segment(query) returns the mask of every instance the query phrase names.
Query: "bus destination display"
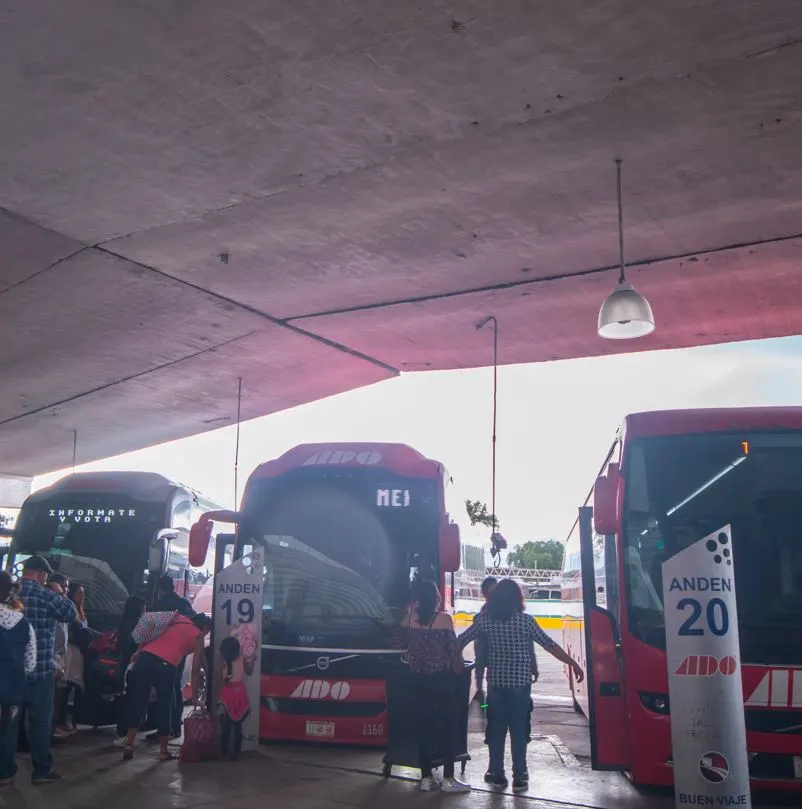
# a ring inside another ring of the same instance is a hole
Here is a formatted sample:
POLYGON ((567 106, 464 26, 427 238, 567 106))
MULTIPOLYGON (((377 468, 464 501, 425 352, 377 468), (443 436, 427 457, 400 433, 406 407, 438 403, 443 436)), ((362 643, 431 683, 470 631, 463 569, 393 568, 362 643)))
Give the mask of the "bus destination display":
POLYGON ((104 524, 137 518, 136 508, 106 507, 88 507, 74 506, 72 507, 55 507, 49 509, 49 517, 61 523, 88 523, 104 524))

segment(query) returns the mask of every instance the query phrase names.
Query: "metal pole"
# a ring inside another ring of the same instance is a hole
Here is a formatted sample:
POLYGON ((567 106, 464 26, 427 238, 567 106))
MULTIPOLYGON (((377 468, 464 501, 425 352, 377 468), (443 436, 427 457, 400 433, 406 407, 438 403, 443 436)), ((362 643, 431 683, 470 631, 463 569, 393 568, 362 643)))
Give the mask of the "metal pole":
POLYGON ((625 282, 624 238, 623 221, 622 179, 622 159, 616 159, 617 183, 617 201, 618 213, 619 245, 620 271, 619 283, 625 282))
POLYGON ((482 319, 476 326, 476 330, 481 330, 491 322, 493 326, 493 405, 492 428, 492 503, 491 508, 492 534, 496 533, 497 526, 496 511, 496 460, 497 426, 498 388, 498 322, 495 316, 491 315, 482 319))
POLYGON ((235 447, 234 470, 234 509, 236 509, 238 504, 238 465, 240 441, 241 417, 242 383, 242 377, 238 377, 237 409, 236 438, 235 447))
POLYGON ((496 457, 497 435, 497 416, 498 394, 498 323, 495 317, 491 316, 494 332, 493 359, 493 416, 492 439, 492 530, 495 534, 497 527, 496 508, 496 457))

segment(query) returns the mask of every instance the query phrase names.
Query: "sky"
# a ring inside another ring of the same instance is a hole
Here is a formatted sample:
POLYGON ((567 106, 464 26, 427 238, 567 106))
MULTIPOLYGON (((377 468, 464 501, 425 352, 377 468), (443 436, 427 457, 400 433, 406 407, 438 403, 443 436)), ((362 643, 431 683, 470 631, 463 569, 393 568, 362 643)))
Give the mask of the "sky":
MULTIPOLYGON (((690 407, 789 405, 802 403, 802 337, 504 367, 499 368, 497 468, 497 511, 502 532, 512 547, 525 541, 550 538, 565 540, 612 442, 618 425, 627 412, 690 407)), ((446 465, 455 482, 452 513, 461 527, 463 542, 487 545, 488 529, 471 529, 461 503, 466 498, 491 501, 492 368, 459 371, 410 373, 391 380, 244 423, 241 428, 240 461, 240 494, 248 474, 258 464, 277 456, 297 444, 324 441, 404 442, 446 465)), ((103 470, 141 470, 158 472, 201 491, 226 508, 235 504, 233 475, 235 427, 227 428, 78 467, 76 471, 103 470)), ((60 472, 34 479, 34 490, 48 484, 65 474, 60 472)))

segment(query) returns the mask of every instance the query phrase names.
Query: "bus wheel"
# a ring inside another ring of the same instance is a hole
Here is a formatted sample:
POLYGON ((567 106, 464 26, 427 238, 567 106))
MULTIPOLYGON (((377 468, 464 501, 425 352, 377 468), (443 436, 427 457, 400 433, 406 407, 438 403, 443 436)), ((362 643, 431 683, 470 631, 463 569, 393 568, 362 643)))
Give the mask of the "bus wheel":
POLYGON ((385 778, 389 778, 391 774, 392 768, 392 764, 384 763, 382 770, 382 776, 385 778))
POLYGON ((582 708, 574 696, 573 701, 573 707, 574 711, 580 714, 584 713, 583 712, 582 708))

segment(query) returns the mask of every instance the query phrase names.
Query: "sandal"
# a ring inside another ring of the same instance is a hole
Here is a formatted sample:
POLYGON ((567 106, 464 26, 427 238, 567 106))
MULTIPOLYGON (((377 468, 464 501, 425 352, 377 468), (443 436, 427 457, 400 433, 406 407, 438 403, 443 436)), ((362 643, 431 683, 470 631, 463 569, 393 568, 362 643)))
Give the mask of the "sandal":
POLYGON ((159 762, 166 762, 176 760, 177 756, 168 750, 167 752, 160 752, 159 757, 159 762))
POLYGON ((134 755, 134 745, 126 742, 123 746, 123 760, 129 760, 133 759, 134 755))

